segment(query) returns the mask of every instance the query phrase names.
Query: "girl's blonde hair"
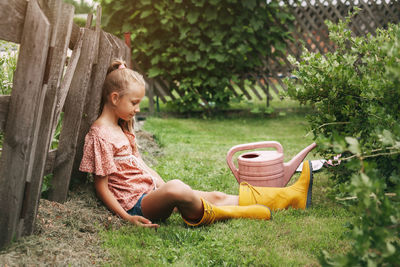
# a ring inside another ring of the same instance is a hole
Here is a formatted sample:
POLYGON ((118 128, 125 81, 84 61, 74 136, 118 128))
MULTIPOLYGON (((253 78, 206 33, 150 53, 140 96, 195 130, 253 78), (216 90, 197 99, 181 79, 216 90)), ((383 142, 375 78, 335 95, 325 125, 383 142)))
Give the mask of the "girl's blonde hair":
MULTIPOLYGON (((129 84, 135 83, 139 86, 145 87, 146 83, 142 75, 131 69, 127 68, 126 62, 121 59, 114 59, 108 68, 106 77, 103 86, 102 91, 102 95, 100 107, 100 115, 102 111, 104 106, 104 104, 108 101, 108 97, 111 93, 116 92, 118 93, 121 98, 126 92, 129 84)), ((132 120, 126 121, 120 120, 119 123, 122 128, 130 132, 133 132, 134 121, 132 120)))

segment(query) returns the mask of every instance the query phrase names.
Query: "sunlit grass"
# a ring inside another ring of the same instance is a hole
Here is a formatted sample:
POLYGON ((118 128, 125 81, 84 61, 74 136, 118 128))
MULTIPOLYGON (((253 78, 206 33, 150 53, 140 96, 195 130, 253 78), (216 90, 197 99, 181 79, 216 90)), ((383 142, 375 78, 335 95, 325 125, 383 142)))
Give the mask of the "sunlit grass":
MULTIPOLYGON (((326 170, 314 173, 313 204, 311 208, 306 210, 288 210, 273 213, 273 219, 269 221, 260 221, 241 219, 219 222, 210 226, 191 229, 186 227, 178 214, 172 216, 156 231, 129 226, 115 231, 108 231, 103 233, 105 245, 113 256, 110 264, 148 266, 172 265, 177 266, 237 266, 241 265, 290 266, 318 265, 318 255, 324 250, 333 253, 342 252, 350 249, 347 233, 346 222, 353 220, 352 214, 326 196, 326 192, 329 187, 328 172, 326 170)), ((164 155, 158 159, 158 164, 155 168, 165 180, 180 179, 194 188, 201 190, 217 190, 232 194, 238 194, 238 184, 224 160, 230 147, 243 143, 267 140, 279 141, 284 147, 285 161, 289 160, 312 141, 310 136, 306 136, 306 123, 302 114, 289 113, 284 116, 279 116, 271 118, 255 117, 225 119, 221 118, 206 119, 148 118, 145 124, 145 130, 152 132, 163 149, 164 155)), ((310 153, 307 159, 315 159, 319 156, 310 153)), ((296 174, 294 180, 300 175, 296 174)))

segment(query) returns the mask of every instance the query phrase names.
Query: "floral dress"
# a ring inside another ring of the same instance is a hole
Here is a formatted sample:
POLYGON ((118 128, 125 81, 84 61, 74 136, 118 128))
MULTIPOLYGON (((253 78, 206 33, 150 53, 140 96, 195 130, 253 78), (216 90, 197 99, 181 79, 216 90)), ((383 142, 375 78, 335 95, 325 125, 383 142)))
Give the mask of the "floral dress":
POLYGON ((124 210, 130 210, 144 193, 148 193, 155 189, 156 185, 155 180, 144 164, 139 154, 136 144, 134 134, 124 131, 127 138, 122 140, 112 133, 111 129, 106 126, 95 126, 93 125, 86 136, 85 141, 83 157, 80 166, 80 171, 92 173, 97 176, 103 177, 108 176, 108 188, 120 204, 124 210))

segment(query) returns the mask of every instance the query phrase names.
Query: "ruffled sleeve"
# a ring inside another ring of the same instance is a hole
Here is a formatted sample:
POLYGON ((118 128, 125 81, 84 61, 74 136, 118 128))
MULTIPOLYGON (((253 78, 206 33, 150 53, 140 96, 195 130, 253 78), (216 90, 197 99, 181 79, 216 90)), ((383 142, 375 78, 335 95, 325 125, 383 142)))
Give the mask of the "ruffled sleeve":
POLYGON ((80 171, 92 173, 99 176, 106 176, 110 174, 114 173, 118 171, 114 161, 114 157, 113 146, 102 138, 92 132, 94 131, 89 131, 85 138, 85 143, 84 147, 83 156, 80 166, 80 171))

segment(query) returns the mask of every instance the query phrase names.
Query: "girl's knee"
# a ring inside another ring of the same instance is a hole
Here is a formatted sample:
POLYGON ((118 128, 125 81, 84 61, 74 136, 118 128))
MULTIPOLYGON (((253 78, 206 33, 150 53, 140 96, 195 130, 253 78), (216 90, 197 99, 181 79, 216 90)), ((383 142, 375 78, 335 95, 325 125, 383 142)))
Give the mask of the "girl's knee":
POLYGON ((164 186, 165 193, 167 198, 174 200, 191 201, 191 199, 194 195, 194 191, 187 185, 181 181, 176 179, 177 180, 172 180, 167 182, 164 186))
POLYGON ((167 181, 164 186, 168 190, 186 190, 190 187, 184 183, 180 180, 176 179, 168 181, 167 181))

